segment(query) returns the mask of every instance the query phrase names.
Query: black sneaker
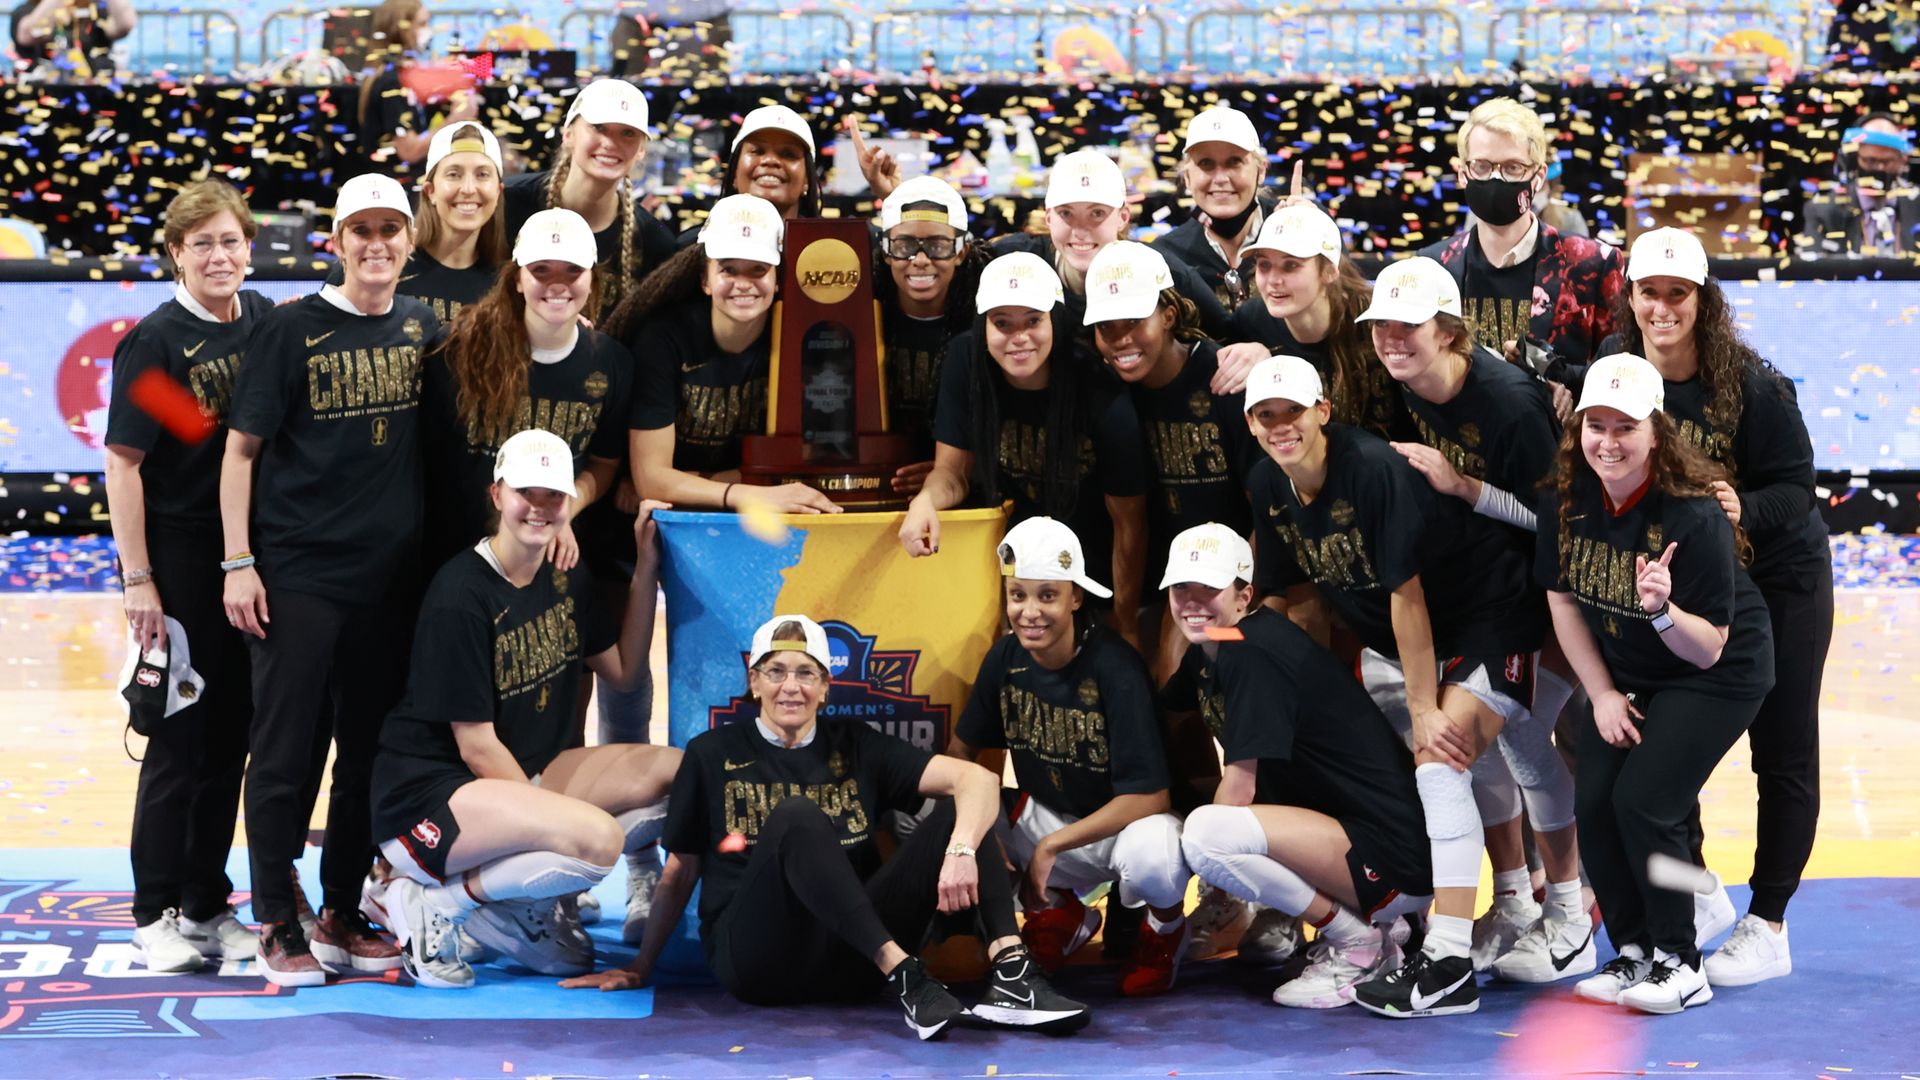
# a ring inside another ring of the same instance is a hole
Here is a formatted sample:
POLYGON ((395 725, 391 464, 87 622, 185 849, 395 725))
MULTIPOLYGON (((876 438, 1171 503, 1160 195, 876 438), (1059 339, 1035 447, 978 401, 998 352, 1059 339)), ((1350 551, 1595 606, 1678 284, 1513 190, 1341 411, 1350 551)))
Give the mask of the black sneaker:
POLYGON ((941 982, 927 975, 920 958, 909 956, 887 976, 889 988, 899 998, 907 1024, 922 1041, 939 1037, 954 1020, 965 1015, 966 1011, 941 982))
POLYGON ((992 974, 982 1000, 971 1010, 974 1017, 994 1025, 1040 1030, 1052 1033, 1072 1032, 1085 1026, 1091 1017, 1086 1005, 1065 997, 1054 990, 1023 944, 1006 949, 994 960, 992 974))
POLYGON ((1408 1018, 1477 1012, 1480 999, 1471 960, 1465 956, 1436 958, 1422 951, 1413 951, 1399 969, 1381 974, 1355 987, 1354 1001, 1370 1011, 1391 1018, 1408 1018))

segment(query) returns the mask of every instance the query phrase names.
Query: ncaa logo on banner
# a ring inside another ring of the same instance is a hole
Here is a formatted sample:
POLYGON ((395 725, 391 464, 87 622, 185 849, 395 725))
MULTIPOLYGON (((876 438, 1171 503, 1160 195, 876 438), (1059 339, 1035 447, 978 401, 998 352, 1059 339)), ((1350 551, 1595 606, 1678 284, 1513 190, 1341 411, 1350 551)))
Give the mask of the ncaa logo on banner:
MULTIPOLYGON (((917 748, 934 753, 942 752, 949 740, 951 722, 950 707, 913 692, 913 675, 921 660, 921 650, 886 651, 877 648, 877 637, 863 634, 852 625, 838 620, 823 622, 831 660, 827 695, 819 710, 819 719, 845 718, 860 719, 881 732, 903 739, 917 748)), ((759 712, 758 702, 749 697, 734 697, 728 704, 709 709, 709 728, 756 719, 759 712)))

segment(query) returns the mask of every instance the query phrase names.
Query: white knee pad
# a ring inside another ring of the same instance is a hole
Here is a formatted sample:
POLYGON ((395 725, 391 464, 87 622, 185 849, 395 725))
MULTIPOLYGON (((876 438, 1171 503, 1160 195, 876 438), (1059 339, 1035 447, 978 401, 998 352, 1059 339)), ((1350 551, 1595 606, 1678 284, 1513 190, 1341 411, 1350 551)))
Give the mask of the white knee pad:
POLYGON ((1500 754, 1512 776, 1523 792, 1530 820, 1536 832, 1556 832, 1573 824, 1575 819, 1574 784, 1570 771, 1552 741, 1552 730, 1536 717, 1527 717, 1521 722, 1506 725, 1498 739, 1500 754))
POLYGON ((1473 795, 1484 829, 1507 823, 1519 816, 1523 807, 1521 789, 1509 771, 1503 753, 1481 753, 1470 771, 1473 795))
POLYGON ((1438 888, 1477 888, 1482 848, 1481 825, 1469 775, 1435 761, 1416 767, 1416 784, 1421 800, 1432 853, 1433 884, 1438 888))
POLYGON ((491 900, 542 899, 573 894, 590 889, 604 879, 613 869, 570 856, 547 851, 524 852, 494 860, 473 871, 481 891, 491 900))
POLYGON ((1183 906, 1192 872, 1185 857, 1179 819, 1163 812, 1132 822, 1118 834, 1111 855, 1113 866, 1120 876, 1119 886, 1122 903, 1130 907, 1142 904, 1161 909, 1183 906))
POLYGON ((1183 833, 1183 849, 1191 869, 1209 883, 1241 899, 1258 902, 1296 916, 1307 910, 1317 891, 1298 874, 1270 857, 1263 828, 1250 808, 1212 805, 1198 808, 1189 815, 1183 833))
POLYGON ((624 835, 623 852, 628 853, 635 852, 656 842, 663 833, 670 799, 663 798, 655 804, 626 811, 614 816, 624 835))

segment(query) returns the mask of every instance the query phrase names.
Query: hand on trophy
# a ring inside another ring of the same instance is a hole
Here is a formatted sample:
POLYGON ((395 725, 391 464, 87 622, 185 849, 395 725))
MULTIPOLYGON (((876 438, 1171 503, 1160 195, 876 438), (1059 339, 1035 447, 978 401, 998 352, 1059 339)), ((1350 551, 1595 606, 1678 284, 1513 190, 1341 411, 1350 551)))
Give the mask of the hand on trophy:
POLYGON ((802 483, 795 482, 774 486, 758 486, 750 484, 740 484, 732 488, 732 501, 735 509, 744 501, 756 501, 779 513, 802 514, 833 513, 843 512, 843 508, 816 489, 802 483))
POLYGON ((895 472, 891 480, 893 492, 910 497, 919 493, 924 486, 927 478, 935 465, 931 460, 902 466, 895 472))

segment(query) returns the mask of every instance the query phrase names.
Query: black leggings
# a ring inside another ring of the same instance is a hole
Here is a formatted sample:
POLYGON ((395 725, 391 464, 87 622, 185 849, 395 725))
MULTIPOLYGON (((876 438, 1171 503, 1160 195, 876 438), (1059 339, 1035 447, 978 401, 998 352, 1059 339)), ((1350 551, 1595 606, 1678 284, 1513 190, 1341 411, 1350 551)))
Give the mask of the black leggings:
MULTIPOLYGON (((853 998, 872 993, 885 981, 871 958, 890 939, 911 953, 919 946, 937 911, 939 874, 955 822, 954 803, 945 798, 880 870, 863 883, 839 847, 837 831, 816 803, 797 796, 784 799, 770 814, 730 902, 716 921, 702 931, 711 938, 711 957, 717 979, 739 999, 753 1004, 790 1004, 853 998)), ((987 941, 1016 935, 1011 884, 999 843, 989 830, 977 852, 980 903, 976 909, 987 941)))
POLYGON ((1589 711, 1579 720, 1576 768, 1576 810, 1581 860, 1597 897, 1611 941, 1616 949, 1632 943, 1690 957, 1694 948, 1693 904, 1689 894, 1651 886, 1647 877, 1648 856, 1659 852, 1684 861, 1690 857, 1689 824, 1701 789, 1723 756, 1748 728, 1760 706, 1760 700, 1728 700, 1724 694, 1668 689, 1641 696, 1639 707, 1646 717, 1637 722, 1642 742, 1627 749, 1613 747, 1601 737, 1589 711))
POLYGON ((1763 590, 1770 614, 1775 645, 1775 682, 1750 728, 1751 766, 1757 781, 1757 819, 1750 913, 1770 921, 1782 921, 1813 849, 1820 806, 1819 740, 1819 708, 1822 674, 1832 637, 1834 605, 1832 574, 1823 570, 1810 593, 1769 586, 1763 590))
POLYGON ((217 566, 224 554, 218 524, 183 528, 149 517, 147 531, 151 561, 164 612, 182 625, 193 666, 206 683, 200 700, 153 725, 140 769, 133 816, 130 854, 134 880, 133 917, 139 927, 157 920, 167 908, 177 908, 189 918, 205 922, 226 907, 234 885, 224 871, 236 827, 252 709, 248 656, 241 634, 227 623, 222 604, 223 575, 217 566))

